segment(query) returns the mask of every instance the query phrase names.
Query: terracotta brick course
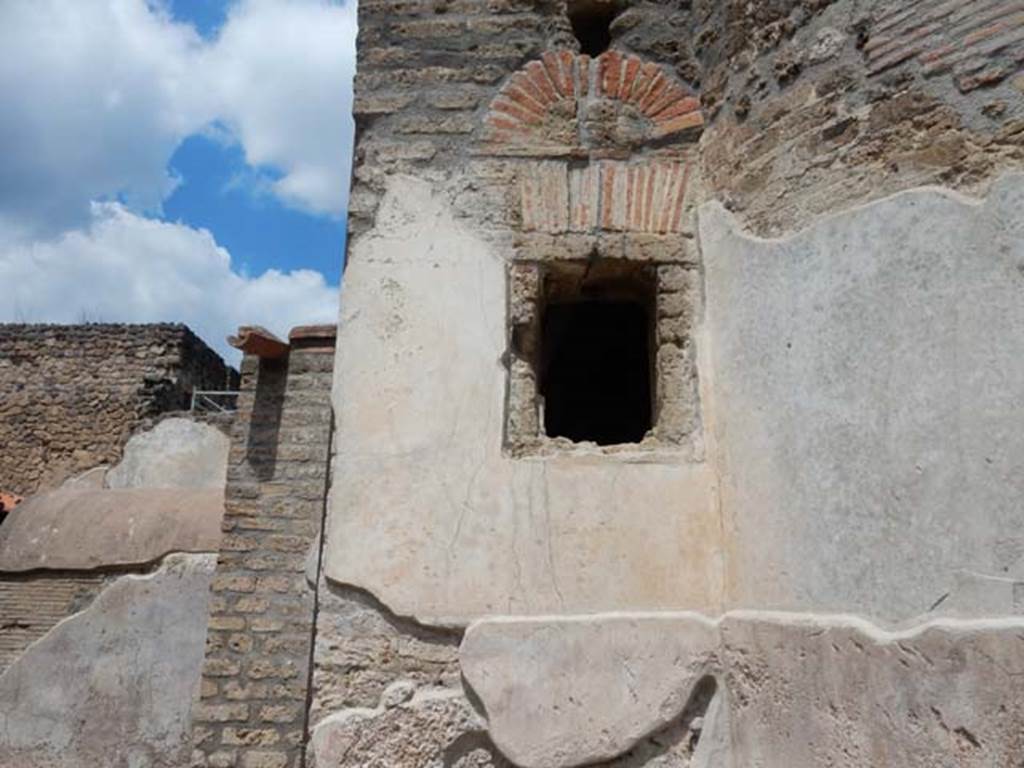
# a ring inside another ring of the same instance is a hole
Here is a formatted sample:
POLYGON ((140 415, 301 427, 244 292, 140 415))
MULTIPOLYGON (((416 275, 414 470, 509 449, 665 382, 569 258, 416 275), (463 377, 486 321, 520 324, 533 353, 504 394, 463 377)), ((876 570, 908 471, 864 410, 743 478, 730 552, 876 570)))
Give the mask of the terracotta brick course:
POLYGON ((701 127, 704 123, 699 99, 686 87, 658 66, 615 50, 605 52, 591 65, 590 57, 563 50, 547 53, 512 75, 489 105, 483 139, 489 153, 514 155, 576 155, 586 149, 587 139, 573 123, 590 102, 601 99, 636 110, 649 121, 648 137, 657 139, 701 127))
POLYGON ((585 232, 597 229, 663 234, 682 231, 689 166, 685 163, 666 161, 623 162, 610 160, 597 162, 581 168, 570 168, 566 163, 551 161, 532 165, 521 176, 520 187, 522 224, 525 231, 537 231, 555 234, 565 232, 585 232))
POLYGON ((40 576, 0 575, 0 673, 21 655, 29 645, 42 637, 60 621, 85 607, 104 587, 109 576, 104 574, 55 573, 40 576))

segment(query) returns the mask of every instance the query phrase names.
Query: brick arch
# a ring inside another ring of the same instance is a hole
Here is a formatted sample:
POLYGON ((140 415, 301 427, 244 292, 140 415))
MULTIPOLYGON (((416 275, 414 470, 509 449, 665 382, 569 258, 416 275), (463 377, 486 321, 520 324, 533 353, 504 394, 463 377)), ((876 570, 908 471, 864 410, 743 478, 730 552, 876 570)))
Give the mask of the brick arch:
POLYGON ((684 138, 687 133, 699 134, 704 122, 700 101, 696 94, 657 64, 611 50, 594 59, 563 50, 548 52, 512 75, 489 105, 482 137, 486 150, 494 154, 530 156, 587 156, 605 153, 626 153, 633 148, 670 137, 684 138))

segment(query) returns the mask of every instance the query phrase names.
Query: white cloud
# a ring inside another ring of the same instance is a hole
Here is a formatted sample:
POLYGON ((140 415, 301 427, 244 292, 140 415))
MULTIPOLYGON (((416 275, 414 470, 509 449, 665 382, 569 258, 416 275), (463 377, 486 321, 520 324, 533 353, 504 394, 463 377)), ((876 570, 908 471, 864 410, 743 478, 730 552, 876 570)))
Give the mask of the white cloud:
POLYGON ((218 113, 244 147, 247 161, 254 166, 272 166, 284 174, 271 185, 282 200, 317 213, 340 214, 345 210, 349 183, 352 128, 350 83, 354 69, 355 14, 353 2, 342 8, 309 0, 249 0, 234 7, 216 43, 205 52, 199 69, 209 74, 218 113))
POLYGON ((238 0, 216 40, 204 42, 191 26, 174 22, 157 0, 1 0, 0 9, 0 222, 24 235, 46 236, 88 222, 90 201, 120 197, 132 210, 155 212, 177 183, 166 171, 170 157, 182 139, 216 122, 226 126, 253 166, 270 169, 276 180, 269 186, 285 203, 318 213, 342 216, 347 199, 352 131, 350 82, 354 68, 355 2, 342 5, 325 0, 238 0))
POLYGON ((0 0, 0 287, 0 322, 78 322, 84 319, 115 322, 181 321, 234 360, 223 338, 241 324, 260 323, 283 335, 292 325, 336 321, 336 292, 317 271, 269 272, 253 277, 232 270, 230 256, 207 231, 151 218, 179 181, 167 172, 171 155, 185 138, 200 131, 239 143, 252 170, 239 176, 254 194, 273 194, 287 204, 317 214, 343 216, 347 202, 352 134, 350 81, 354 70, 355 0, 236 0, 215 40, 203 40, 191 26, 173 21, 163 0, 0 0))
POLYGON ((0 248, 0 285, 4 285, 0 321, 73 323, 87 321, 148 322, 169 321, 184 322, 233 363, 237 357, 224 338, 242 324, 260 323, 284 338, 291 327, 299 324, 336 322, 337 288, 327 285, 321 273, 305 269, 287 273, 271 270, 252 278, 232 271, 228 252, 218 245, 208 231, 142 217, 115 203, 93 204, 89 225, 53 239, 0 248))
POLYGON ((138 209, 154 209, 175 185, 167 170, 168 159, 183 136, 201 126, 199 116, 182 114, 177 97, 187 89, 189 62, 199 53, 201 41, 191 28, 171 23, 168 18, 150 10, 142 0, 110 0, 106 2, 62 2, 58 0, 3 0, 0 4, 0 105, 0 217, 26 234, 57 231, 88 220, 90 200, 119 194, 138 209))

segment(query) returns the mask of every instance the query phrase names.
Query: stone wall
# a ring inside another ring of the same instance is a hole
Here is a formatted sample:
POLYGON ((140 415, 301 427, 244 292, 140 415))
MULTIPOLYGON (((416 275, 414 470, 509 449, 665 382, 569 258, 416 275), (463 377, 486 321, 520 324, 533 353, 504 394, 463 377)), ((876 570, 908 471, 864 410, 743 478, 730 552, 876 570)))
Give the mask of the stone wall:
POLYGON ((45 635, 60 621, 81 610, 92 601, 105 585, 109 575, 72 572, 56 572, 39 575, 17 576, 6 574, 0 579, 0 674, 33 643, 45 635))
POLYGON ((1009 173, 1024 166, 1024 17, 1013 3, 935 0, 743 0, 616 4, 606 52, 582 52, 571 19, 604 7, 602 3, 447 0, 373 0, 361 4, 355 111, 358 136, 334 390, 337 431, 316 636, 311 755, 317 766, 571 766, 585 764, 658 766, 939 764, 937 749, 966 765, 998 764, 1019 749, 1021 713, 993 666, 1018 670, 1020 547, 1020 362, 1020 177, 1009 173), (569 285, 640 271, 655 276, 653 426, 643 440, 609 447, 544 434, 543 368, 537 350, 546 301, 569 285), (899 634, 876 626, 901 622, 912 627, 899 634))
POLYGON ((792 0, 772 3, 695 3, 700 29, 696 53, 703 66, 703 96, 714 116, 705 145, 703 168, 708 196, 726 203, 756 234, 780 234, 813 217, 920 185, 938 184, 983 194, 994 175, 1024 165, 1024 80, 1021 76, 1023 19, 1014 3, 919 1, 910 3, 792 0))
POLYGON ((214 563, 213 554, 178 554, 167 557, 152 571, 113 578, 88 605, 82 605, 30 645, 0 675, 0 706, 4 713, 0 744, 0 764, 14 768, 91 768, 98 765, 135 765, 153 768, 178 768, 187 762, 191 704, 201 668, 210 579, 214 563))
POLYGON ((97 469, 66 483, 58 490, 34 494, 13 510, 0 526, 0 709, 6 714, 0 734, 0 764, 20 768, 87 768, 101 764, 179 768, 188 761, 191 708, 200 677, 211 579, 219 546, 228 440, 218 426, 180 418, 164 418, 154 429, 137 433, 124 447, 123 461, 110 469, 97 469))
POLYGON ((40 325, 0 325, 0 441, 5 446, 0 458, 0 489, 25 495, 60 484, 65 478, 99 465, 116 463, 129 436, 148 419, 164 412, 188 409, 192 389, 222 390, 236 387, 237 374, 185 326, 172 324, 130 325, 91 324, 74 326, 40 325))
POLYGON ((295 328, 286 357, 266 360, 247 354, 243 360, 238 419, 233 433, 227 483, 223 541, 213 581, 207 645, 200 700, 194 713, 193 766, 275 768, 300 765, 305 743, 311 653, 317 600, 314 586, 319 564, 318 534, 324 512, 331 424, 330 394, 334 328, 295 328))

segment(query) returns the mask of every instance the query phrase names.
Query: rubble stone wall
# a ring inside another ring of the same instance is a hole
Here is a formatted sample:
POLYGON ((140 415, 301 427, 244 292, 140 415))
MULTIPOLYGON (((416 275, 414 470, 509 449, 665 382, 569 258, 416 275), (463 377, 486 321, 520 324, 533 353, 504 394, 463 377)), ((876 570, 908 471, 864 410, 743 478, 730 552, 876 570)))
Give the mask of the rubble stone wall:
POLYGON ((146 420, 164 412, 186 409, 193 389, 218 390, 235 389, 238 375, 185 326, 170 324, 134 325, 91 324, 70 326, 48 325, 0 325, 0 475, 0 489, 24 495, 59 485, 65 478, 99 465, 116 463, 127 440, 146 420))

